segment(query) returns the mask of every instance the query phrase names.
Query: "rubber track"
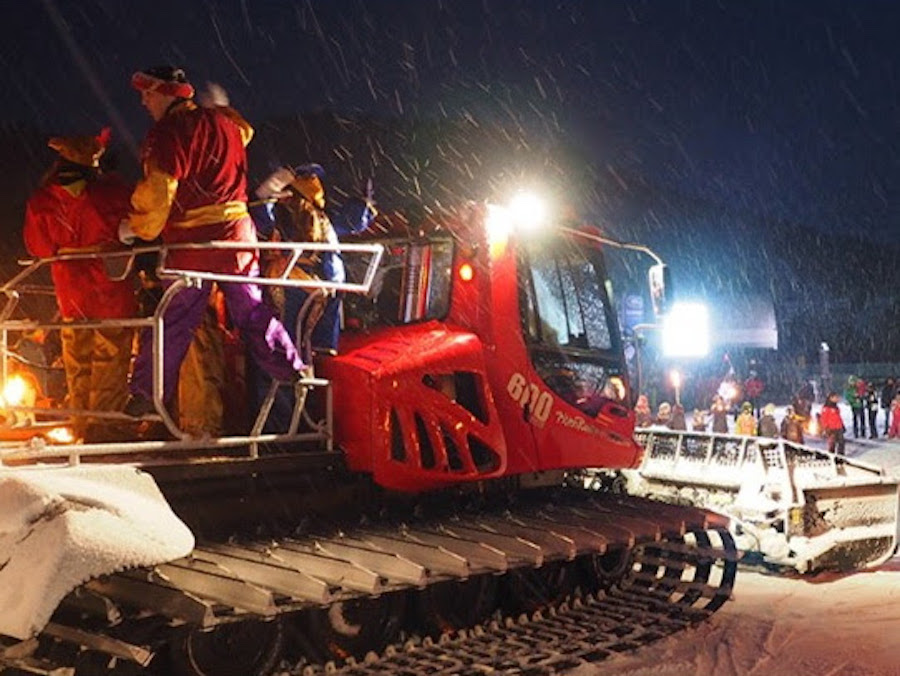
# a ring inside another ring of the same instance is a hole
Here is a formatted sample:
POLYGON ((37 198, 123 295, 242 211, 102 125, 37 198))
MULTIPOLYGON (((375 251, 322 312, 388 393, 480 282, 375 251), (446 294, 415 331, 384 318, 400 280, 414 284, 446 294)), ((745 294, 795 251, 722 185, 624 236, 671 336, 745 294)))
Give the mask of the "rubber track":
POLYGON ((691 547, 691 561, 702 563, 696 568, 686 562, 686 548, 675 543, 663 543, 638 549, 633 572, 619 587, 582 598, 577 598, 531 617, 507 618, 492 621, 489 625, 441 637, 438 641, 413 639, 402 645, 389 647, 381 656, 370 655, 364 661, 299 667, 289 673, 304 676, 339 674, 350 676, 372 676, 376 675, 413 676, 447 674, 481 676, 486 673, 527 675, 560 674, 587 663, 600 662, 615 654, 632 651, 678 632, 706 619, 728 599, 733 588, 737 556, 728 533, 717 531, 713 537, 722 539, 722 547, 713 546, 706 532, 695 532, 698 547, 691 547), (711 575, 714 561, 719 574, 711 575), (705 605, 697 607, 701 597, 705 597, 705 605), (681 580, 689 570, 691 580, 681 580))
MULTIPOLYGON (((90 582, 85 586, 108 601, 99 608, 132 599, 144 608, 158 608, 172 618, 195 619, 195 626, 210 626, 239 617, 238 608, 250 619, 306 607, 315 601, 298 601, 301 594, 312 600, 327 578, 339 578, 343 586, 338 600, 422 586, 423 578, 410 575, 409 564, 394 556, 401 550, 376 551, 374 541, 380 537, 387 547, 416 544, 409 554, 441 566, 458 565, 462 558, 434 559, 447 546, 473 557, 463 573, 493 575, 512 569, 538 567, 549 561, 575 562, 577 554, 603 553, 607 541, 619 546, 632 546, 629 570, 599 598, 584 598, 523 622, 507 618, 433 642, 393 646, 377 659, 361 664, 298 666, 293 673, 322 673, 375 674, 484 673, 486 666, 498 673, 554 673, 582 661, 598 661, 613 653, 630 650, 707 618, 730 598, 739 556, 726 526, 710 513, 623 496, 585 493, 570 501, 560 499, 569 491, 561 491, 556 502, 533 501, 504 516, 482 510, 466 518, 427 523, 386 533, 384 525, 345 534, 338 539, 297 541, 292 549, 297 569, 288 569, 246 545, 242 559, 234 559, 232 545, 208 545, 194 557, 148 570, 128 571, 90 582), (368 565, 383 567, 388 579, 333 556, 359 556, 368 565), (237 563, 249 568, 245 572, 271 587, 262 588, 243 578, 237 563), (215 554, 225 557, 226 568, 216 565, 215 554), (527 535, 542 546, 523 542, 520 534, 527 535), (403 540, 404 531, 418 540, 403 540), (324 550, 312 551, 318 541, 324 550), (286 585, 290 594, 277 593, 286 585), (481 541, 494 544, 486 550, 481 541)), ((117 639, 134 641, 124 624, 125 632, 92 635, 95 650, 105 651, 117 639)), ((280 543, 281 557, 289 556, 287 540, 280 543)), ((39 667, 33 673, 51 673, 39 667)), ((113 653, 128 658, 129 652, 113 653)))

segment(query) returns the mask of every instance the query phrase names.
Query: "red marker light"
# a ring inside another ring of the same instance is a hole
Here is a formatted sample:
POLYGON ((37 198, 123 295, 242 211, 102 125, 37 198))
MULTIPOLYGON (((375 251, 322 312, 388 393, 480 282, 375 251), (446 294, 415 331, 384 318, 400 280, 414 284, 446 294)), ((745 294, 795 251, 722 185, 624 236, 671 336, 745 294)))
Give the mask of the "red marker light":
POLYGON ((468 282, 472 280, 474 276, 474 270, 471 264, 467 263, 464 263, 459 266, 458 271, 458 275, 461 281, 468 282))

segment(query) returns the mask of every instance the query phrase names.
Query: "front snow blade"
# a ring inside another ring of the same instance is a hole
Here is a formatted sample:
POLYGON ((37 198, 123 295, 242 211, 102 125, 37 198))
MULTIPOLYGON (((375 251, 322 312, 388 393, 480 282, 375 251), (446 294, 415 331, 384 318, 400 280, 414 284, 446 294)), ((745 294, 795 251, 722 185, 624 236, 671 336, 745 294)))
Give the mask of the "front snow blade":
POLYGON ((651 428, 636 431, 636 438, 646 451, 639 469, 623 472, 629 493, 681 504, 689 504, 721 513, 731 518, 731 527, 740 549, 760 555, 765 563, 777 567, 788 566, 804 573, 825 569, 844 570, 879 566, 896 553, 898 537, 898 479, 885 473, 881 468, 810 447, 794 444, 780 439, 675 431, 651 428))

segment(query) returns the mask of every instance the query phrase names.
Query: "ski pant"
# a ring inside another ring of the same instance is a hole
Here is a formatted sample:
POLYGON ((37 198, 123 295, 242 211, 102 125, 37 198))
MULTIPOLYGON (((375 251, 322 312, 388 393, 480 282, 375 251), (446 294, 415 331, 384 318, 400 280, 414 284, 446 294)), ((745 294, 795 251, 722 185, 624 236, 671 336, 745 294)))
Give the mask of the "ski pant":
POLYGON ((214 437, 222 434, 224 413, 223 394, 225 383, 225 364, 223 331, 219 326, 213 313, 208 309, 204 314, 204 318, 195 332, 179 371, 178 394, 178 424, 182 430, 196 437, 207 435, 214 437))
MULTIPOLYGON (((337 350, 340 330, 340 311, 341 299, 339 294, 325 300, 321 316, 315 324, 310 337, 312 349, 337 350)), ((303 306, 310 294, 303 288, 284 288, 283 293, 283 323, 297 346, 302 342, 302 337, 298 337, 298 330, 302 332, 308 327, 297 327, 297 320, 303 306)), ((295 404, 295 395, 292 391, 282 388, 277 391, 273 406, 263 430, 266 433, 283 433, 287 430, 295 404)), ((258 404, 261 404, 269 388, 271 380, 259 369, 255 369, 251 379, 258 404)))
POLYGON ((853 428, 854 438, 858 438, 861 434, 865 438, 866 430, 865 413, 863 407, 851 408, 853 417, 853 428))
MULTIPOLYGON (((261 290, 256 284, 223 282, 218 285, 223 293, 231 322, 241 333, 256 363, 272 378, 282 381, 292 381, 305 366, 288 333, 269 307, 263 302, 261 290)), ((184 287, 172 299, 163 315, 164 337, 163 371, 164 383, 163 401, 168 402, 176 389, 179 370, 195 331, 200 324, 206 311, 212 284, 207 280, 199 287, 184 287)), ((152 329, 148 328, 143 331, 139 352, 135 362, 131 385, 131 393, 151 399, 153 386, 152 329)))
POLYGON ((877 438, 877 434, 876 421, 878 411, 877 407, 872 407, 867 409, 867 415, 869 428, 869 432, 870 438, 877 438))
POLYGON ((843 455, 845 450, 845 444, 844 431, 841 429, 834 429, 832 430, 826 430, 826 434, 829 452, 843 455))
MULTIPOLYGON (((131 360, 134 330, 130 328, 63 328, 60 333, 63 362, 68 390, 68 408, 81 410, 118 411, 124 406, 128 393, 128 372, 131 360)), ((75 425, 82 425, 87 421, 79 420, 75 425)))

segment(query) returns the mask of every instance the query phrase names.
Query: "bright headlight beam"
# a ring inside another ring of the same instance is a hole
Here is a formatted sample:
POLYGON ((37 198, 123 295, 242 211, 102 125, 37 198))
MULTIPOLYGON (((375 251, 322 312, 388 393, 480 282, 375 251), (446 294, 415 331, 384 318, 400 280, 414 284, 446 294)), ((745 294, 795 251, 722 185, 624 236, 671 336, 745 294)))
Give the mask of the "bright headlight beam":
POLYGON ((519 192, 511 200, 509 204, 509 210, 515 225, 527 230, 533 230, 545 225, 547 216, 547 208, 545 203, 536 194, 525 192, 519 192))
POLYGON ((709 351, 709 318, 706 306, 700 303, 692 302, 681 302, 673 304, 670 311, 663 320, 662 343, 664 355, 671 357, 701 357, 707 355, 709 351))
POLYGON ((505 247, 512 230, 512 222, 511 215, 506 208, 496 205, 489 204, 487 207, 485 222, 492 258, 497 256, 502 252, 505 247))

